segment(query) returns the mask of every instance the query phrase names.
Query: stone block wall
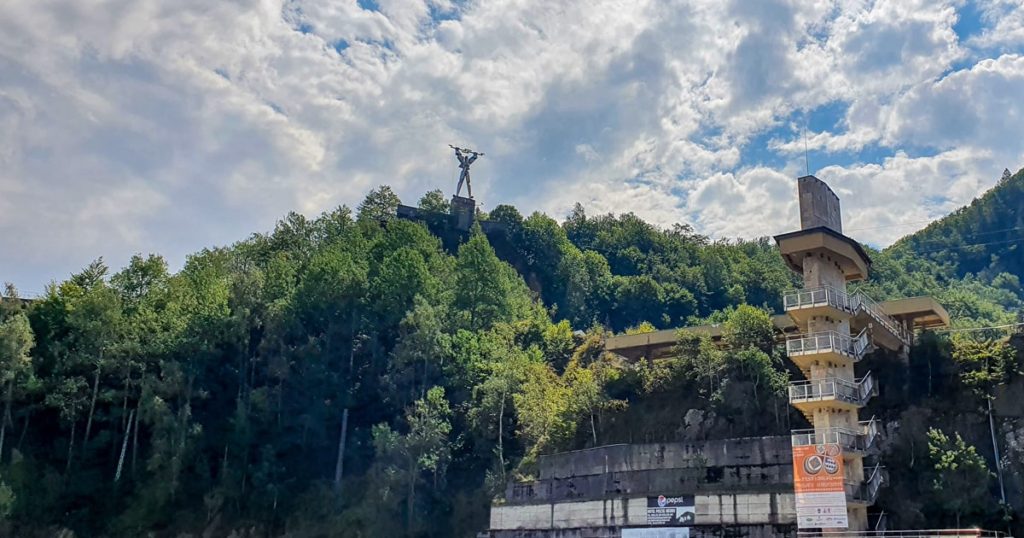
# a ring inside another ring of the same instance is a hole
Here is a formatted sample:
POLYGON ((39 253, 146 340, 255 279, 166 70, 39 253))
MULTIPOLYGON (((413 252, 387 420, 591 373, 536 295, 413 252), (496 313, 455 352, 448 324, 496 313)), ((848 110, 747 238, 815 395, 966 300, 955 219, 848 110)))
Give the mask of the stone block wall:
POLYGON ((792 490, 791 446, 789 436, 682 443, 617 445, 540 457, 538 480, 509 484, 504 502, 492 506, 488 537, 494 538, 619 538, 622 527, 647 526, 647 498, 662 495, 694 495, 695 521, 690 536, 696 538, 717 536, 762 538, 795 536, 795 502, 792 490))

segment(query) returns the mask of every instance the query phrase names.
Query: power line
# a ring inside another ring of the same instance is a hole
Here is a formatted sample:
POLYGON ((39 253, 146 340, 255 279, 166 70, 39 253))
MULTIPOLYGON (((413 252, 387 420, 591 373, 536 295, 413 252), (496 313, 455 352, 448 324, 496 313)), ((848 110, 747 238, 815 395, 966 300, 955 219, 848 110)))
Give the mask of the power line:
POLYGON ((951 246, 935 249, 920 251, 915 250, 911 248, 909 249, 912 253, 917 255, 952 250, 956 250, 976 246, 983 246, 999 244, 1005 244, 1024 241, 1024 237, 1021 237, 1013 239, 981 243, 966 244, 957 246, 951 246))
POLYGON ((895 227, 909 226, 924 223, 929 223, 934 221, 938 219, 928 219, 930 220, 914 221, 871 227, 844 229, 845 232, 872 230, 895 227))
MULTIPOLYGON (((960 236, 961 238, 968 237, 975 237, 983 235, 987 235, 1011 231, 1024 230, 1024 226, 1018 226, 1016 227, 1006 228, 1002 229, 985 231, 971 234, 967 234, 960 236)), ((946 239, 920 239, 915 241, 920 243, 929 242, 940 242, 946 239)))
POLYGON ((987 330, 1010 328, 1024 326, 1024 322, 994 326, 981 327, 965 328, 955 328, 937 330, 933 332, 940 333, 969 332, 987 330))

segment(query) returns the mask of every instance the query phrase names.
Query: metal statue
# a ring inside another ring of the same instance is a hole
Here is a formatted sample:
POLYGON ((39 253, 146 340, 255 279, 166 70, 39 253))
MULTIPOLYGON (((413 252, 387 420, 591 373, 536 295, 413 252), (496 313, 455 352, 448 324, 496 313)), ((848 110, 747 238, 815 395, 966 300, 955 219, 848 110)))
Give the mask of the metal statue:
POLYGON ((484 153, 465 148, 461 148, 450 145, 448 146, 455 150, 461 171, 457 188, 456 197, 460 194, 463 183, 465 183, 467 189, 468 197, 472 198, 470 178, 470 166, 479 156, 483 156, 484 153))

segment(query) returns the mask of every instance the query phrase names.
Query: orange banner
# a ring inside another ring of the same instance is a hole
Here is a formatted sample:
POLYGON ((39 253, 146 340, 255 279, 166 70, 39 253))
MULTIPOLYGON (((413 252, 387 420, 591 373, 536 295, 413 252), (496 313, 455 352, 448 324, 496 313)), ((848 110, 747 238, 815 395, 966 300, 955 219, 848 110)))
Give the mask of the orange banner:
POLYGON ((794 488, 796 497, 798 528, 848 528, 842 453, 840 446, 833 444, 816 445, 793 447, 794 488))

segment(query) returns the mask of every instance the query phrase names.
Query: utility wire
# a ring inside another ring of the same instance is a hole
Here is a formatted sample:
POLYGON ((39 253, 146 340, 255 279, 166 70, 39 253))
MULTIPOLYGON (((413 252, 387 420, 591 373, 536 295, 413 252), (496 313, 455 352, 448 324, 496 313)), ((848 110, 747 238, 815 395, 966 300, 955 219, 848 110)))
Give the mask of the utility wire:
POLYGON ((845 229, 844 232, 862 231, 867 230, 872 230, 895 227, 909 226, 914 225, 933 222, 938 219, 928 219, 930 220, 914 221, 871 227, 845 229))
POLYGON ((919 255, 950 250, 957 250, 970 247, 1012 243, 1022 241, 1024 241, 1024 237, 1020 237, 1013 239, 981 243, 965 244, 957 246, 952 246, 940 248, 921 251, 914 250, 913 248, 908 249, 911 253, 919 255))
MULTIPOLYGON (((1004 228, 1005 229, 992 230, 962 235, 961 238, 971 237, 975 237, 983 235, 987 235, 1011 231, 1024 230, 1024 226, 1016 226, 1018 227, 1004 228)), ((919 243, 932 242, 940 242, 947 239, 923 239, 921 240, 915 240, 919 243)))
POLYGON ((941 333, 968 332, 1010 328, 1024 326, 1024 322, 994 326, 981 327, 965 328, 956 328, 936 330, 932 332, 941 333))

